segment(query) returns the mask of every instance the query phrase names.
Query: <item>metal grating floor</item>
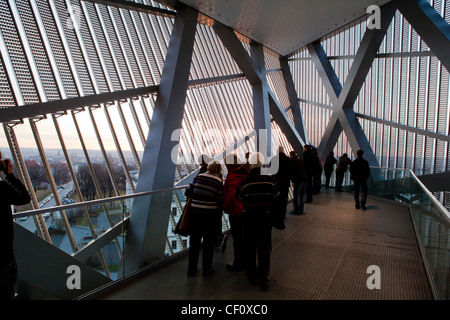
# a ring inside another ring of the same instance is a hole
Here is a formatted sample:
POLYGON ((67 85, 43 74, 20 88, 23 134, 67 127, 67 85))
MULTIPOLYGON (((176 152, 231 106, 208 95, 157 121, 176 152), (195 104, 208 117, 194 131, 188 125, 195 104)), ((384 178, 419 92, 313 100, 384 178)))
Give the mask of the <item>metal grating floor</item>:
POLYGON ((354 208, 352 193, 337 193, 332 189, 328 189, 315 196, 313 202, 305 205, 305 214, 300 216, 287 215, 285 231, 273 230, 273 248, 269 290, 265 292, 260 291, 259 286, 250 286, 243 273, 233 273, 226 270, 224 266, 232 261, 232 246, 230 238, 225 253, 215 251, 213 267, 217 270, 214 275, 205 278, 200 273, 191 279, 186 276, 187 268, 187 256, 160 269, 151 272, 101 297, 102 300, 430 300, 432 297, 407 207, 393 202, 369 197, 367 211, 363 212, 354 208), (368 289, 366 283, 371 274, 365 273, 370 265, 379 265, 381 289, 368 289))

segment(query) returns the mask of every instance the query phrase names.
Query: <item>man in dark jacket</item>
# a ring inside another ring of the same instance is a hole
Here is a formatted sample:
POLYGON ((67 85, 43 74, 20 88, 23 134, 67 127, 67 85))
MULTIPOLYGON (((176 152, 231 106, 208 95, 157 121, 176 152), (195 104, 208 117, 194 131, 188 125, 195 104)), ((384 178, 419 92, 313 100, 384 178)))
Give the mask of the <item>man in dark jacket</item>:
POLYGON ((368 192, 367 180, 370 175, 370 169, 368 161, 363 158, 363 154, 364 154, 363 150, 357 150, 357 158, 351 163, 350 168, 351 179, 354 181, 354 197, 356 210, 362 208, 362 210, 366 210, 366 203, 368 192), (361 195, 361 199, 359 199, 359 191, 361 189, 362 193, 361 195))
POLYGON ((325 187, 328 188, 330 183, 331 177, 334 167, 335 164, 337 164, 337 160, 334 156, 334 152, 332 150, 327 157, 324 166, 325 176, 326 178, 325 187))
POLYGON ((279 205, 279 210, 280 217, 284 219, 286 214, 288 200, 288 196, 291 180, 293 180, 293 174, 294 170, 292 162, 290 158, 286 155, 282 146, 280 146, 278 155, 275 157, 278 157, 278 169, 277 173, 273 176, 277 184, 280 194, 278 199, 279 205))
POLYGON ((322 162, 318 154, 317 149, 313 146, 311 146, 311 150, 313 158, 314 163, 313 184, 313 195, 316 195, 320 193, 321 185, 321 180, 323 168, 322 162))
POLYGON ((290 156, 293 163, 294 172, 293 183, 294 187, 293 194, 293 205, 294 209, 291 213, 295 215, 299 215, 304 213, 304 201, 306 189, 307 175, 306 169, 302 159, 298 157, 295 151, 291 151, 290 156))
POLYGON ((317 162, 316 158, 313 152, 313 146, 309 145, 305 145, 303 149, 303 161, 307 172, 306 193, 306 198, 305 203, 307 203, 312 202, 314 190, 313 191, 314 179, 315 175, 318 169, 317 162))
POLYGON ((342 192, 342 186, 345 174, 346 171, 347 173, 348 167, 351 163, 351 161, 348 157, 347 153, 345 153, 340 157, 336 167, 336 181, 335 190, 339 192, 342 192))
POLYGON ((264 162, 263 155, 259 153, 255 153, 250 155, 249 161, 251 170, 247 177, 242 180, 236 194, 237 199, 243 203, 243 216, 245 240, 245 271, 249 281, 252 285, 256 284, 258 278, 263 291, 268 290, 268 277, 270 269, 271 242, 272 216, 279 192, 275 181, 272 176, 261 174, 261 167, 264 162))
MULTIPOLYGON (((0 181, 1 212, 0 213, 0 300, 14 299, 15 291, 15 285, 17 278, 17 267, 13 249, 14 233, 13 219, 12 214, 11 205, 24 205, 30 202, 31 199, 27 190, 20 180, 15 177, 13 173, 13 164, 7 159, 0 161, 0 170, 6 174, 6 181, 0 181)), ((0 157, 1 160, 1 152, 0 157)))

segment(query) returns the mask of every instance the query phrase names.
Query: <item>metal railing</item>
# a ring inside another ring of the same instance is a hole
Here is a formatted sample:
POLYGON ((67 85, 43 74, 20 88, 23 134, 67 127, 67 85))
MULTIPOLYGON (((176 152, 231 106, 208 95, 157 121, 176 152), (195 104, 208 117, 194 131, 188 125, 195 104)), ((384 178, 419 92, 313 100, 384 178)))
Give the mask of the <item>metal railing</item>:
MULTIPOLYGON (((95 279, 84 290, 76 291, 67 289, 65 294, 56 298, 76 298, 96 290, 102 286, 120 282, 126 275, 118 273, 123 262, 125 236, 134 198, 166 193, 173 199, 170 208, 166 246, 166 260, 189 248, 187 238, 174 234, 173 230, 184 206, 184 192, 186 185, 173 188, 65 205, 17 213, 13 216, 17 223, 25 228, 28 217, 40 215, 48 226, 52 240, 46 245, 58 247, 71 259, 66 264, 81 263, 106 279, 101 280, 95 279), (65 224, 58 223, 58 213, 63 210, 66 212, 70 228, 79 249, 74 253, 66 238, 65 224)), ((420 248, 432 287, 436 298, 448 300, 450 296, 450 214, 410 170, 382 168, 371 168, 371 177, 369 181, 369 195, 401 202, 408 205, 420 248)), ((26 233, 18 232, 15 239, 16 253, 20 271, 27 268, 39 268, 39 263, 21 257, 29 255, 29 235, 23 237, 26 233)), ((52 283, 58 293, 67 286, 66 280, 70 276, 65 271, 62 278, 53 278, 52 283)), ((22 279, 19 270, 19 296, 24 286, 39 286, 38 279, 22 279)), ((53 260, 61 259, 56 256, 49 256, 45 262, 47 269, 52 269, 53 260)), ((34 272, 34 278, 43 278, 41 273, 34 272)), ((347 188, 351 188, 351 180, 345 180, 347 188)), ((55 263, 55 268, 61 268, 61 263, 55 263)), ((33 232, 33 225, 31 221, 29 231, 33 232)), ((51 297, 51 289, 47 297, 51 297)))
POLYGON ((16 223, 15 250, 16 257, 19 267, 19 279, 17 289, 18 295, 24 294, 23 298, 27 298, 30 288, 37 287, 46 294, 37 297, 42 299, 51 298, 72 299, 87 292, 96 289, 94 283, 101 285, 115 281, 124 277, 120 272, 126 253, 124 249, 125 237, 133 203, 136 198, 165 194, 173 198, 169 214, 168 228, 165 255, 167 257, 189 248, 187 238, 174 234, 173 231, 184 206, 184 191, 187 186, 178 186, 173 188, 103 199, 38 209, 12 214, 16 223), (42 270, 39 265, 42 261, 36 261, 29 253, 29 247, 48 252, 45 263, 45 271, 68 266, 61 266, 61 250, 64 254, 65 264, 81 266, 81 274, 90 273, 94 270, 92 285, 88 284, 78 291, 66 287, 69 275, 63 270, 63 278, 54 277, 48 288, 41 288, 49 285, 40 282, 44 274, 32 269, 42 270), (33 220, 28 218, 38 216, 42 217, 50 233, 50 240, 39 237, 36 226, 33 220), (75 240, 77 250, 73 250, 68 241, 68 234, 75 240), (63 210, 66 214, 69 224, 62 223, 62 218, 60 214, 63 210), (34 273, 34 278, 26 276, 34 273), (60 295, 53 295, 56 291, 60 295), (92 270, 86 271, 87 267, 92 270))

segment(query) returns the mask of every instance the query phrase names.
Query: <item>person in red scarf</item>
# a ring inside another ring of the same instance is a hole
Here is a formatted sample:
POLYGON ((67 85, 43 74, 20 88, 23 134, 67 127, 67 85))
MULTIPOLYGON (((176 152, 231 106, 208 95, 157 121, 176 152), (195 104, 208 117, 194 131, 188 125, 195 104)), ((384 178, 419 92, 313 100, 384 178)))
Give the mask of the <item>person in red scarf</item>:
POLYGON ((233 240, 234 257, 233 264, 227 264, 226 270, 240 272, 244 270, 244 259, 243 232, 242 211, 243 207, 241 202, 235 198, 236 190, 239 186, 241 181, 249 173, 238 161, 236 154, 230 154, 225 157, 224 161, 227 168, 228 172, 224 185, 224 198, 223 211, 227 214, 229 214, 230 227, 233 240))

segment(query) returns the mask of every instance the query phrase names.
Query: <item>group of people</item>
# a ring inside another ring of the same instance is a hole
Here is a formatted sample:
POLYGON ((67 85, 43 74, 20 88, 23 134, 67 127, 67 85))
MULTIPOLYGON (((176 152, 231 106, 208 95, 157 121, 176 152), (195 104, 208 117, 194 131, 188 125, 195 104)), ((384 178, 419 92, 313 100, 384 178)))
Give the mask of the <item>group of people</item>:
MULTIPOLYGON (((244 270, 251 285, 256 285, 258 280, 262 290, 268 290, 268 277, 270 269, 271 241, 272 227, 283 229, 288 200, 289 189, 292 183, 294 193, 292 214, 298 215, 304 213, 304 202, 312 202, 312 195, 318 193, 317 176, 321 177, 322 165, 314 146, 306 145, 303 150, 303 155, 299 156, 293 151, 287 156, 281 146, 276 157, 278 171, 272 176, 260 173, 264 163, 264 156, 257 152, 246 155, 247 163, 241 163, 236 155, 232 154, 224 158, 228 173, 224 182, 222 178, 222 164, 214 159, 207 164, 202 157, 201 170, 186 191, 186 196, 191 198, 190 229, 190 245, 188 269, 188 276, 194 276, 197 272, 200 250, 202 246, 202 275, 207 276, 214 272, 212 266, 214 250, 218 237, 222 232, 222 212, 228 213, 234 249, 233 263, 226 266, 227 270, 239 272, 244 270)), ((10 161, 0 161, 0 171, 4 172, 7 181, 0 181, 0 189, 3 201, 0 217, 2 255, 0 255, 0 297, 4 299, 13 298, 17 273, 17 269, 13 249, 13 223, 11 205, 21 205, 29 203, 31 199, 25 187, 13 174, 13 166, 10 161)), ((356 208, 365 210, 368 189, 367 180, 370 174, 369 164, 363 157, 363 150, 358 150, 356 160, 351 161, 346 154, 336 160, 332 151, 328 156, 323 167, 326 177, 326 186, 328 187, 333 167, 336 163, 336 191, 342 191, 343 174, 350 168, 351 178, 354 182, 355 190, 354 196, 356 208), (360 189, 363 193, 360 199, 360 189)))
POLYGON ((283 218, 285 217, 287 206, 288 195, 290 186, 293 185, 293 209, 292 214, 299 215, 304 213, 304 204, 313 201, 313 196, 320 192, 320 179, 322 172, 322 165, 319 157, 316 148, 311 145, 305 145, 303 149, 303 154, 299 156, 295 151, 291 151, 287 157, 283 147, 279 147, 277 158, 278 158, 279 168, 274 177, 280 190, 281 197, 280 198, 281 203, 280 210, 283 218))
POLYGON ((325 178, 326 176, 325 187, 329 188, 329 186, 335 163, 336 165, 336 171, 335 169, 336 177, 335 190, 338 192, 342 192, 342 186, 345 174, 349 170, 351 179, 354 183, 354 197, 356 209, 360 209, 366 210, 366 204, 368 192, 367 180, 370 175, 370 167, 368 161, 364 159, 364 150, 358 150, 356 159, 352 161, 345 152, 338 160, 334 156, 334 152, 330 152, 325 161, 324 166, 325 178), (361 198, 360 195, 360 190, 361 192, 361 198))
POLYGON ((195 178, 186 191, 186 196, 191 198, 190 217, 190 249, 187 276, 196 276, 201 242, 203 237, 202 266, 203 275, 207 276, 214 272, 212 265, 214 249, 217 238, 221 230, 221 223, 222 211, 229 215, 230 226, 233 239, 234 258, 233 263, 226 266, 227 270, 239 272, 245 271, 248 279, 252 285, 256 285, 258 279, 262 290, 268 290, 268 276, 270 268, 271 238, 271 232, 274 221, 274 215, 278 210, 278 199, 280 192, 273 176, 261 174, 261 169, 264 163, 264 156, 260 153, 253 153, 248 155, 248 162, 241 165, 236 155, 228 155, 225 159, 225 163, 228 173, 224 183, 221 176, 222 167, 219 161, 214 160, 209 163, 195 178))
POLYGON ((255 285, 259 282, 262 291, 268 290, 268 277, 270 269, 271 241, 272 227, 283 229, 288 200, 289 187, 293 185, 293 214, 298 215, 304 213, 304 203, 312 201, 313 194, 317 194, 320 189, 320 179, 323 168, 327 177, 326 183, 328 187, 333 166, 337 164, 336 174, 338 179, 336 190, 341 190, 343 175, 349 166, 355 186, 355 205, 357 209, 365 207, 367 196, 367 180, 370 174, 368 162, 364 159, 362 149, 357 152, 357 159, 352 162, 345 153, 337 162, 331 152, 323 167, 316 150, 313 146, 305 145, 301 157, 292 150, 287 157, 282 146, 271 163, 277 163, 277 170, 274 176, 260 173, 264 163, 263 155, 257 152, 246 155, 247 163, 241 163, 235 154, 227 155, 224 160, 228 172, 224 182, 222 178, 222 165, 217 159, 206 164, 202 157, 201 170, 186 191, 186 196, 191 198, 190 217, 190 247, 187 276, 197 275, 200 250, 203 246, 202 259, 203 276, 207 276, 214 272, 212 265, 215 245, 222 229, 221 221, 223 212, 229 215, 230 228, 233 240, 233 263, 226 265, 226 270, 240 272, 244 271, 250 284, 255 285), (362 191, 361 200, 359 196, 360 188, 362 191))

